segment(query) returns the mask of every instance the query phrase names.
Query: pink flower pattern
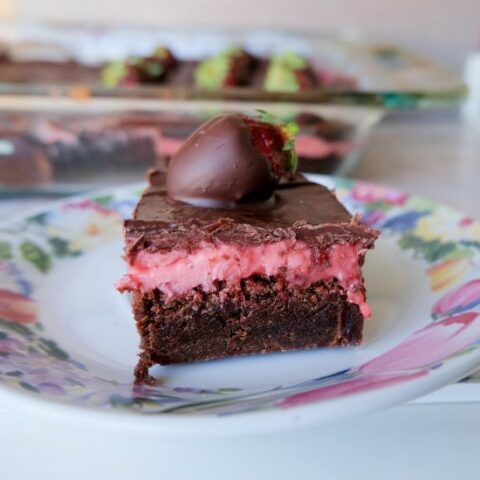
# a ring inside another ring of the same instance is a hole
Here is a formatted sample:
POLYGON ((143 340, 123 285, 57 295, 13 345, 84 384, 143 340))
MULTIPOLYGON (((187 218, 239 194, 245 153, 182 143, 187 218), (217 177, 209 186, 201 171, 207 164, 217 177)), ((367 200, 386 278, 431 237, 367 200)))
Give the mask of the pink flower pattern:
POLYGON ((279 402, 279 406, 283 408, 294 407, 311 403, 314 403, 353 394, 367 392, 376 389, 395 385, 423 377, 427 375, 429 371, 423 370, 418 371, 402 373, 360 376, 341 382, 292 395, 279 402))
POLYGON ((4 289, 0 289, 0 318, 9 321, 24 324, 32 323, 36 321, 36 304, 29 298, 19 293, 4 289))
POLYGON ((355 200, 366 204, 378 202, 382 201, 389 205, 396 206, 400 206, 405 204, 409 197, 409 195, 405 193, 394 189, 389 189, 378 185, 360 182, 355 184, 351 191, 351 197, 355 200))
POLYGON ((434 304, 432 311, 434 317, 440 317, 472 309, 480 305, 480 279, 474 279, 449 292, 434 304))
POLYGON ((291 407, 347 395, 356 394, 390 386, 420 378, 428 375, 430 367, 463 350, 480 338, 480 321, 476 321, 480 315, 472 311, 430 324, 415 332, 404 341, 392 349, 357 368, 351 370, 345 380, 304 392, 297 393, 288 397, 280 402, 280 407, 291 407))

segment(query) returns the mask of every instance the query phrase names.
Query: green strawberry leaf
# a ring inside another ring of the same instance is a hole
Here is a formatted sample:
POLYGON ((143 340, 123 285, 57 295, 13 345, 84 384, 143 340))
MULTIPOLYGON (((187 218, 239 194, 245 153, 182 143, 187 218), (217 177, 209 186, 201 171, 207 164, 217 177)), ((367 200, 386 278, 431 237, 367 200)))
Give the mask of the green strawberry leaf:
POLYGON ((101 73, 101 82, 104 87, 111 88, 118 86, 127 73, 127 67, 123 61, 116 61, 118 62, 113 62, 108 65, 104 67, 101 73))
POLYGON ((215 89, 222 87, 230 69, 231 65, 231 57, 222 52, 216 56, 212 57, 201 62, 196 68, 194 72, 195 83, 197 88, 206 89, 208 90, 215 89))
POLYGON ((258 109, 257 108, 258 116, 258 120, 264 123, 267 123, 273 125, 281 125, 283 124, 282 120, 278 117, 264 110, 258 109))
POLYGON ((281 129, 284 139, 283 151, 287 153, 287 157, 284 168, 285 168, 286 172, 295 172, 298 165, 298 157, 295 148, 295 138, 300 129, 297 123, 292 121, 286 123, 274 115, 264 110, 257 109, 258 115, 258 120, 262 122, 277 126, 281 129))
POLYGON ((145 62, 141 64, 141 68, 147 75, 151 77, 156 78, 160 77, 164 72, 164 66, 159 63, 149 61, 145 61, 145 62))
POLYGON ((298 166, 298 157, 296 152, 294 149, 288 151, 288 159, 287 157, 285 168, 287 172, 289 172, 294 173, 296 170, 298 166))
POLYGON ((153 57, 160 59, 163 59, 167 57, 169 53, 168 49, 164 47, 158 47, 154 50, 153 55, 153 57))
POLYGON ((294 139, 290 139, 286 141, 283 147, 283 151, 287 151, 291 150, 295 148, 295 143, 294 139))
POLYGON ((283 128, 286 133, 289 137, 293 138, 299 133, 300 129, 299 125, 295 122, 293 121, 289 121, 283 125, 283 128))

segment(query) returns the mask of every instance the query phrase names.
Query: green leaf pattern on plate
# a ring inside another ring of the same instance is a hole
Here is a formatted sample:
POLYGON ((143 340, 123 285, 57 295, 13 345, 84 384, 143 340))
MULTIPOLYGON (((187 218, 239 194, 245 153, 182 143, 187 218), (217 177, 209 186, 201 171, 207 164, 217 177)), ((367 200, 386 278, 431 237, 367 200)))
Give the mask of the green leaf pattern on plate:
POLYGON ((24 259, 36 267, 41 273, 46 273, 50 270, 51 266, 51 261, 50 257, 44 250, 34 243, 30 241, 25 241, 20 244, 20 250, 24 259))

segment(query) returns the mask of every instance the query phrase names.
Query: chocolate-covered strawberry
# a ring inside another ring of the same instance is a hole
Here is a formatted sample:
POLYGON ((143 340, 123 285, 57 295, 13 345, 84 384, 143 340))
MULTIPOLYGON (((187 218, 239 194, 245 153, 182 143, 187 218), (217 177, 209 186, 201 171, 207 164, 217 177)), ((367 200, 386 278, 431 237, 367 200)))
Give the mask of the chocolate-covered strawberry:
POLYGON ((162 83, 168 75, 177 65, 177 60, 169 49, 159 47, 150 55, 145 57, 133 56, 128 58, 124 61, 113 62, 105 67, 102 71, 101 76, 102 84, 107 87, 128 86, 153 83, 162 83))
POLYGON ((232 48, 223 51, 214 56, 200 62, 195 69, 194 74, 195 86, 201 89, 212 90, 227 87, 241 86, 249 83, 251 74, 257 63, 257 59, 244 50, 237 48, 232 48))
POLYGON ((256 119, 244 115, 232 114, 221 115, 213 118, 197 129, 171 159, 167 175, 167 191, 170 198, 200 206, 231 208, 239 203, 263 201, 271 197, 276 186, 282 177, 293 174, 296 168, 297 160, 294 145, 294 140, 297 130, 296 123, 284 124, 264 112, 256 119))
POLYGON ((287 52, 275 55, 271 58, 265 76, 263 86, 264 90, 272 92, 294 92, 308 90, 318 85, 318 81, 312 68, 306 58, 294 52, 287 52))
POLYGON ((295 172, 298 163, 295 147, 295 137, 299 130, 298 125, 294 122, 285 123, 276 117, 264 111, 259 111, 259 117, 254 117, 242 116, 243 120, 250 132, 251 141, 256 151, 266 157, 269 163, 273 174, 277 181, 286 176, 295 172))

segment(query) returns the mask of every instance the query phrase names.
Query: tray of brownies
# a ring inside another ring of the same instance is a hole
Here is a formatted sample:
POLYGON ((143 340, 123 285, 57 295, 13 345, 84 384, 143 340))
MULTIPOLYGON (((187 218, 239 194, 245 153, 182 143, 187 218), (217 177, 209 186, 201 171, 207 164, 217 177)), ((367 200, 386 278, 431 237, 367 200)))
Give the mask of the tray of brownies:
POLYGON ((286 100, 331 103, 380 105, 387 108, 408 107, 422 107, 459 100, 464 93, 464 85, 459 76, 435 61, 398 47, 370 41, 351 34, 315 34, 275 31, 199 29, 183 30, 123 27, 92 27, 24 24, 3 24, 0 29, 0 93, 79 97, 192 98, 262 100, 286 100))
POLYGON ((35 102, 27 100, 24 104, 4 101, 4 109, 0 113, 0 191, 5 195, 28 193, 42 193, 59 195, 81 192, 97 187, 118 185, 143 179, 145 169, 155 167, 165 170, 171 157, 175 154, 185 141, 203 122, 216 115, 231 112, 263 115, 267 119, 272 112, 283 120, 298 125, 297 147, 299 171, 328 174, 347 174, 355 167, 371 129, 384 114, 381 110, 369 107, 342 107, 312 104, 173 100, 137 100, 132 103, 115 98, 109 106, 99 100, 92 100, 85 104, 70 99, 58 100, 53 103, 47 98, 35 102))

